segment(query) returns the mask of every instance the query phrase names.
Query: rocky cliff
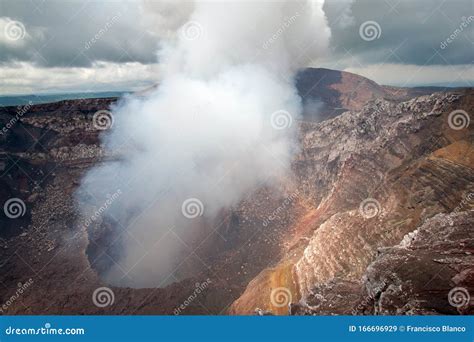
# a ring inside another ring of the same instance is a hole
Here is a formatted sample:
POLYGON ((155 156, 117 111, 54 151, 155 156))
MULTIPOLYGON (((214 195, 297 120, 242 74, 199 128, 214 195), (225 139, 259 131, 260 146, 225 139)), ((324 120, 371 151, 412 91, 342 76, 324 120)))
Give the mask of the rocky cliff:
POLYGON ((0 212, 0 303, 9 303, 1 309, 3 314, 248 314, 262 313, 283 314, 353 314, 472 313, 472 304, 466 294, 474 294, 473 269, 473 132, 472 127, 454 120, 454 114, 473 113, 474 93, 473 89, 406 89, 381 86, 357 75, 322 69, 308 69, 298 75, 297 83, 300 94, 307 105, 303 120, 298 122, 301 149, 293 163, 292 174, 282 180, 279 188, 258 188, 236 207, 221 213, 217 221, 206 223, 216 232, 201 239, 184 267, 193 267, 197 259, 201 267, 192 276, 162 288, 135 289, 111 287, 100 279, 102 268, 115 257, 113 245, 114 229, 108 221, 85 227, 83 214, 77 210, 74 194, 85 171, 97 163, 113 162, 117 155, 109 155, 100 147, 99 132, 91 123, 95 112, 108 109, 116 98, 75 100, 33 106, 0 108, 0 127, 7 127, 0 136, 0 201, 2 205, 12 198, 20 198, 25 204, 23 214, 13 219, 0 212), (115 301, 106 307, 97 306, 92 299, 95 289, 109 286, 115 301), (18 288, 30 280, 32 284, 17 297, 18 288))
MULTIPOLYGON (((371 288, 371 272, 398 272, 397 266, 406 268, 413 279, 405 279, 410 283, 427 281, 425 290, 420 286, 411 290, 398 284, 395 279, 386 281, 385 287, 398 286, 398 292, 415 291, 407 301, 429 294, 432 300, 440 302, 439 314, 453 309, 448 302, 449 289, 456 286, 453 273, 438 274, 438 269, 425 262, 411 263, 406 259, 396 264, 389 254, 381 254, 385 249, 397 245, 410 234, 423 228, 431 230, 429 219, 440 213, 465 212, 465 220, 458 228, 458 234, 463 234, 463 244, 455 250, 445 246, 444 270, 454 268, 469 278, 472 271, 472 227, 471 223, 473 199, 472 129, 467 128, 460 130, 450 127, 449 114, 461 108, 472 111, 472 90, 420 96, 407 101, 377 99, 368 103, 359 111, 348 111, 332 119, 319 123, 302 123, 302 153, 294 165, 302 200, 307 204, 307 211, 292 222, 284 257, 273 267, 265 270, 251 282, 244 293, 231 307, 231 313, 248 314, 256 307, 279 313, 286 313, 288 308, 275 301, 275 287, 286 294, 285 304, 298 303, 291 312, 321 314, 359 312, 362 287, 371 288), (440 277, 444 282, 440 291, 437 282, 428 283, 429 277, 440 277), (289 275, 276 284, 273 280, 283 271, 289 275), (428 273, 422 280, 417 277, 424 272, 428 273), (380 269, 382 255, 385 260, 384 266, 380 269), (353 303, 347 300, 350 293, 353 297, 353 303), (460 263, 459 254, 465 258, 460 263)), ((370 308, 372 313, 409 313, 403 307, 410 304, 400 300, 392 310, 370 308)), ((418 247, 435 260, 436 253, 427 242, 418 247)), ((419 305, 427 309, 432 304, 426 301, 419 305)), ((472 283, 465 283, 468 292, 472 292, 472 283)), ((380 295, 369 289, 371 296, 380 295)), ((398 255, 410 253, 402 249, 398 255)))

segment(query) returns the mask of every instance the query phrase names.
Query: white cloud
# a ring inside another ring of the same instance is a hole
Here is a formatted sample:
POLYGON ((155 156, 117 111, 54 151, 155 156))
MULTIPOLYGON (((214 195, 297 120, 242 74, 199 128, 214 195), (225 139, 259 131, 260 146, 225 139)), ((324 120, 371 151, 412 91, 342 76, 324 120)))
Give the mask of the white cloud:
POLYGON ((380 84, 399 86, 413 86, 434 85, 457 86, 465 86, 470 87, 474 86, 474 69, 471 64, 463 65, 432 65, 426 66, 395 64, 373 64, 371 65, 345 68, 344 71, 347 71, 364 76, 375 81, 380 84))
MULTIPOLYGON (((60 2, 48 0, 33 3, 13 0, 0 0, 0 94, 83 91, 90 89, 107 90, 138 88, 142 85, 157 82, 157 52, 163 53, 163 42, 176 34, 194 9, 196 3, 189 1, 177 4, 175 0, 122 0, 99 2, 64 1, 60 2), (9 39, 5 33, 7 24, 17 20, 25 29, 22 39, 9 39)), ((407 86, 431 84, 472 85, 473 79, 470 63, 474 25, 470 22, 446 49, 440 49, 440 44, 458 29, 469 12, 471 0, 460 0, 453 3, 426 0, 414 1, 402 0, 391 6, 384 2, 344 0, 324 2, 313 0, 313 4, 324 14, 329 27, 324 30, 317 28, 301 31, 298 25, 310 11, 288 12, 288 18, 296 17, 289 27, 276 25, 274 33, 262 41, 261 57, 266 57, 269 66, 275 62, 272 52, 285 40, 277 39, 273 43, 273 36, 279 37, 280 30, 291 37, 292 52, 298 52, 298 59, 288 55, 288 61, 300 66, 314 56, 307 49, 318 48, 318 42, 325 42, 327 36, 331 36, 331 59, 313 61, 310 65, 360 73, 380 83, 407 86), (374 42, 367 42, 359 38, 358 25, 365 20, 378 20, 383 30, 382 38, 374 42), (298 42, 305 41, 307 35, 314 37, 314 43, 304 47, 298 42)), ((232 55, 236 47, 252 46, 258 34, 279 20, 269 15, 260 23, 248 17, 244 25, 254 25, 254 32, 244 37, 240 32, 224 32, 231 26, 233 18, 219 26, 221 19, 213 13, 213 21, 204 28, 205 34, 212 36, 225 34, 233 38, 216 46, 202 47, 202 42, 196 41, 189 45, 190 49, 200 48, 202 53, 186 63, 193 68, 212 58, 215 62, 210 68, 221 65, 224 61, 215 59, 219 50, 227 50, 230 60, 241 57, 232 55), (216 26, 222 27, 216 32, 212 29, 216 26)), ((266 2, 248 1, 245 6, 252 6, 251 16, 255 16, 266 2)), ((231 10, 233 1, 226 4, 231 10)), ((255 48, 247 53, 256 53, 255 48)), ((168 62, 177 63, 176 58, 168 62)))
POLYGON ((136 62, 124 63, 96 62, 90 67, 55 67, 51 68, 39 67, 27 62, 19 62, 17 63, 0 66, 0 74, 2 75, 0 85, 0 92, 2 95, 13 94, 29 94, 86 91, 103 91, 139 89, 158 82, 159 68, 158 64, 143 64, 136 62))
MULTIPOLYGON (((127 90, 139 90, 145 88, 149 85, 158 83, 161 67, 157 64, 125 63, 95 62, 92 67, 57 67, 51 68, 39 67, 27 62, 16 63, 0 66, 0 73, 2 77, 0 84, 0 95, 72 92, 127 90)), ((423 66, 396 64, 374 64, 362 66, 347 66, 340 69, 364 76, 375 81, 380 84, 399 86, 445 85, 452 86, 467 86, 472 87, 474 83, 474 68, 470 65, 423 66)), ((324 65, 325 67, 334 68, 334 65, 324 65)))

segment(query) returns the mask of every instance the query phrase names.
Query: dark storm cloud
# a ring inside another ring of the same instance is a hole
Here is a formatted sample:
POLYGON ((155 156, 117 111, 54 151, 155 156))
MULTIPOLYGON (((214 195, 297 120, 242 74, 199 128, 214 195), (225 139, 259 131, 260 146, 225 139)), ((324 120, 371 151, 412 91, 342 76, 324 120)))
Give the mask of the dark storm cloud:
POLYGON ((93 61, 105 61, 122 63, 134 61, 144 63, 152 63, 156 61, 157 40, 142 24, 139 1, 97 1, 93 2, 77 1, 54 1, 0 0, 0 18, 22 22, 26 30, 26 37, 18 45, 0 40, 0 62, 23 61, 32 61, 42 66, 90 66, 93 61))
MULTIPOLYGON (((155 63, 158 39, 144 23, 141 1, 99 1, 87 2, 76 0, 63 1, 55 0, 40 1, 26 0, 0 0, 0 20, 7 18, 23 22, 28 35, 21 44, 4 44, 0 38, 0 63, 15 61, 31 61, 41 66, 90 66, 94 61, 155 63)), ((331 43, 334 53, 334 58, 350 57, 355 56, 362 64, 383 63, 426 65, 467 64, 473 62, 474 23, 472 22, 450 43, 443 49, 439 46, 462 25, 463 19, 474 15, 474 2, 470 0, 410 0, 338 0, 326 2, 324 7, 332 33, 331 43), (363 41, 359 35, 359 26, 367 20, 377 21, 381 28, 381 37, 373 41, 363 41)), ((160 20, 166 20, 165 14, 160 20)))
MULTIPOLYGON (((164 0, 0 0, 0 94, 20 94, 24 93, 115 89, 118 83, 122 89, 138 89, 145 81, 150 84, 158 82, 162 65, 157 59, 160 40, 180 33, 179 29, 188 19, 196 3, 188 1, 164 0), (12 39, 5 33, 12 22, 19 22, 25 29, 23 39, 12 39)), ((326 0, 323 8, 331 31, 330 54, 312 61, 310 56, 306 63, 310 66, 323 67, 354 72, 383 84, 398 85, 441 85, 472 86, 474 82, 474 71, 472 67, 474 60, 474 0, 326 0), (381 28, 380 38, 369 41, 363 40, 358 29, 366 21, 375 21, 381 28)), ((315 41, 323 41, 327 27, 307 33, 313 35, 315 41)), ((228 35, 229 48, 233 48, 239 45, 235 40, 235 32, 228 35)), ((275 0, 241 0, 251 5, 275 0)), ((315 0, 316 5, 323 0, 315 0)), ((265 21, 273 19, 269 15, 265 21)))
POLYGON ((474 0, 454 0, 450 1, 442 0, 387 0, 383 1, 369 0, 342 0, 338 1, 326 1, 325 10, 332 33, 332 45, 337 58, 355 56, 364 64, 377 63, 387 63, 425 65, 445 65, 468 64, 473 62, 474 34, 474 0), (359 34, 359 26, 367 21, 375 21, 380 25, 381 31, 380 38, 370 41, 362 40, 359 34), (441 44, 457 30, 456 38, 442 49, 441 44), (463 26, 463 21, 468 24, 463 26))

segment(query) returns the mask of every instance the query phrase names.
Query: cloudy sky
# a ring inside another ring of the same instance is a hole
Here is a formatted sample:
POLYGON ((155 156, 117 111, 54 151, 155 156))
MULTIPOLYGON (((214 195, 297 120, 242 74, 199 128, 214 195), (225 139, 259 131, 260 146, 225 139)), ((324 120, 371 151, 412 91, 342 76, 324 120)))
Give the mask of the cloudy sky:
MULTIPOLYGON (((165 1, 143 0, 116 1, 54 0, 0 0, 0 95, 58 92, 125 90, 144 88, 160 80, 159 53, 163 36, 179 30, 180 18, 191 11, 192 3, 183 1, 180 14, 173 12, 174 7, 165 1)), ((474 86, 474 0, 327 0, 323 7, 330 32, 329 50, 322 56, 312 57, 301 48, 300 64, 304 65, 350 71, 366 76, 380 83, 403 86, 432 85, 474 86)), ((318 41, 318 32, 314 32, 314 40, 318 41)))

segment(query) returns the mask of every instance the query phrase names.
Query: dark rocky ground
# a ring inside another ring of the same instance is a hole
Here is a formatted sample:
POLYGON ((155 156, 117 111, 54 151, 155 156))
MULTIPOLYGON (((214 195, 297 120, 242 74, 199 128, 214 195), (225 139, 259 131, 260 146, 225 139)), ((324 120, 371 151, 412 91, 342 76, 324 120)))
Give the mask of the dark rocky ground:
MULTIPOLYGON (((470 295, 474 294, 473 226, 474 182, 473 125, 457 130, 449 127, 449 113, 461 109, 472 115, 474 106, 474 89, 407 89, 381 86, 357 75, 322 69, 309 69, 299 75, 298 86, 304 101, 321 101, 318 113, 306 111, 304 120, 299 122, 301 149, 293 164, 293 174, 282 181, 280 189, 256 188, 238 207, 223 213, 216 222, 206 222, 212 232, 199 238, 194 253, 202 267, 191 277, 162 288, 136 289, 111 287, 115 295, 114 305, 101 308, 93 304, 92 295, 96 288, 107 285, 100 278, 101 262, 111 250, 107 244, 114 232, 104 221, 86 229, 73 197, 82 176, 94 164, 111 162, 120 156, 106 154, 100 145, 99 132, 91 125, 94 112, 108 109, 116 98, 64 101, 27 107, 0 107, 0 127, 11 126, 0 138, 0 205, 12 198, 21 198, 26 205, 25 215, 11 220, 0 210, 0 303, 9 303, 0 314, 172 314, 182 303, 188 303, 180 314, 254 314, 256 309, 277 314, 472 314, 472 301, 448 300, 450 290, 462 288, 470 295), (375 199, 379 211, 372 217, 362 216, 360 208, 365 199, 375 199), (274 290, 284 288, 288 297, 282 305, 274 305, 274 290), (21 283, 25 284, 31 278, 33 283, 12 301, 21 283), (198 286, 209 280, 209 285, 192 299, 198 286), (264 224, 277 209, 279 218, 264 224)), ((183 267, 194 267, 192 258, 184 262, 183 267)))

